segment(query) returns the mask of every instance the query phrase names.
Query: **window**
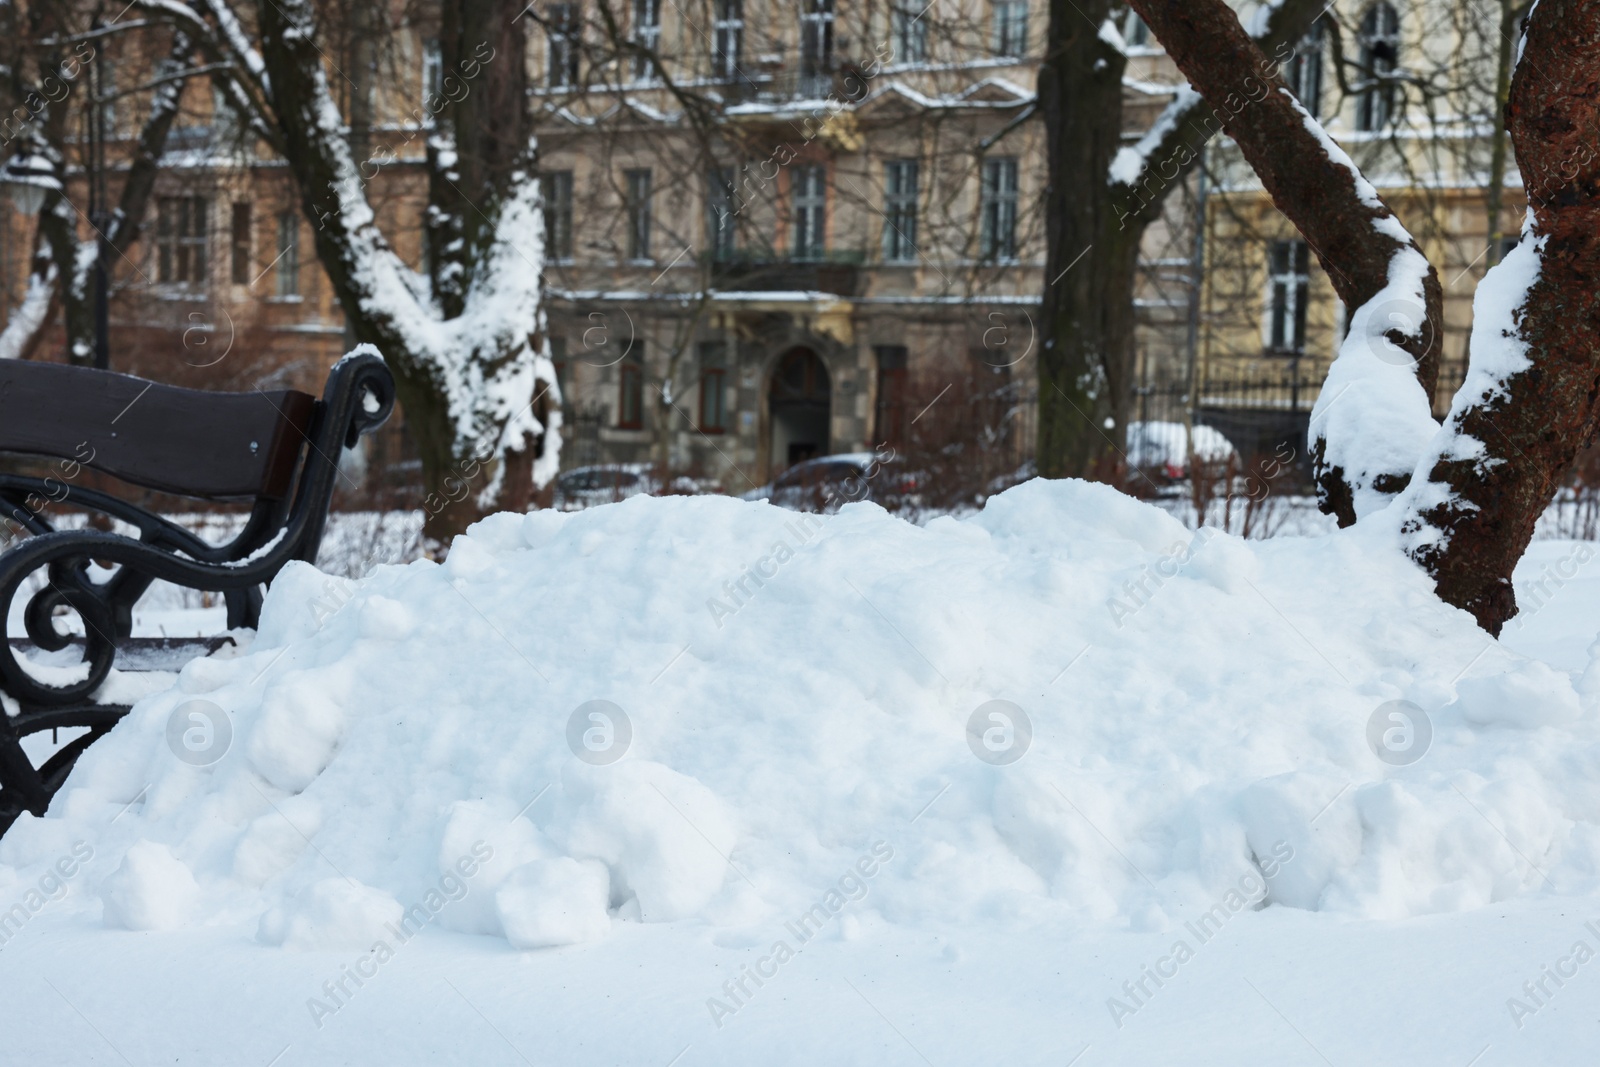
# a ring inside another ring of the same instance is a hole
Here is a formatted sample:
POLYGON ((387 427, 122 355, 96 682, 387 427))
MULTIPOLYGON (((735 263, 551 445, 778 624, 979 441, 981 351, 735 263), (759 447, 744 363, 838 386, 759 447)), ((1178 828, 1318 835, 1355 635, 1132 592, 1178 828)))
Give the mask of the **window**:
POLYGON ((636 340, 630 353, 619 366, 618 429, 643 429, 643 342, 636 340))
POLYGON ((821 97, 832 88, 832 77, 834 37, 834 0, 801 0, 801 18, 800 93, 807 97, 821 97))
POLYGON ((574 3, 553 3, 548 6, 546 15, 548 36, 547 83, 551 88, 575 86, 578 80, 579 34, 578 4, 574 3))
POLYGON ((700 342, 699 353, 701 375, 699 427, 703 434, 721 434, 727 429, 726 410, 726 344, 720 341, 700 342))
POLYGON ((919 165, 915 160, 890 161, 886 165, 886 203, 883 242, 884 260, 891 262, 907 262, 915 259, 916 254, 919 165))
POLYGON ((725 80, 732 80, 739 76, 744 29, 743 10, 743 0, 715 0, 714 31, 713 77, 725 80))
POLYGON ((158 202, 157 232, 158 278, 161 283, 204 289, 207 282, 208 199, 201 197, 162 197, 158 202))
POLYGON ((1122 34, 1126 45, 1133 48, 1145 48, 1150 46, 1150 37, 1148 27, 1136 11, 1129 10, 1124 23, 1122 34))
POLYGON ((247 201, 237 201, 232 204, 231 225, 231 282, 236 285, 248 285, 252 281, 250 265, 251 241, 251 204, 247 201))
POLYGON ((927 23, 924 19, 925 8, 916 0, 910 0, 906 3, 896 3, 891 9, 891 38, 893 47, 892 62, 901 63, 921 62, 927 60, 927 23))
POLYGON ((241 144, 241 135, 245 125, 229 94, 218 84, 212 83, 212 120, 210 132, 211 143, 224 150, 237 150, 241 144))
POLYGON ((280 297, 299 296, 298 230, 299 226, 299 217, 297 212, 291 210, 278 214, 277 225, 276 293, 280 297))
POLYGON ((1309 248, 1302 240, 1272 241, 1269 251, 1269 301, 1268 342, 1270 350, 1287 353, 1303 352, 1305 337, 1307 294, 1309 279, 1309 248))
POLYGON ((421 83, 422 89, 422 100, 425 105, 440 94, 442 83, 442 54, 439 39, 429 37, 423 42, 421 83))
POLYGON ((651 55, 658 51, 660 36, 660 0, 633 0, 632 9, 633 43, 643 51, 633 54, 631 62, 632 79, 636 82, 648 82, 654 78, 655 70, 651 55))
POLYGON ((904 439, 907 380, 907 348, 901 345, 880 345, 873 348, 877 366, 877 390, 875 416, 875 437, 879 444, 898 444, 904 439))
POLYGON ((803 165, 794 168, 791 178, 794 222, 794 237, 793 258, 799 260, 818 260, 824 255, 826 244, 826 168, 822 165, 803 165))
POLYGON ((1380 2, 1367 9, 1361 20, 1358 36, 1362 84, 1357 103, 1357 129, 1364 131, 1377 131, 1385 128, 1393 121, 1396 101, 1394 74, 1397 65, 1399 46, 1399 20, 1395 9, 1386 3, 1380 2))
POLYGON ((1322 35, 1323 25, 1319 20, 1302 39, 1293 56, 1285 73, 1290 90, 1313 118, 1319 117, 1322 82, 1323 48, 1322 35))
POLYGON ((1026 0, 995 0, 992 45, 994 55, 1016 57, 1025 56, 1027 49, 1028 25, 1028 8, 1026 0))
POLYGON ((640 261, 649 260, 651 256, 650 248, 652 223, 651 204, 651 172, 648 168, 624 171, 625 193, 625 213, 628 230, 627 237, 627 257, 631 260, 640 261))
POLYGON ((573 257, 572 171, 553 171, 542 175, 546 252, 548 258, 553 261, 571 261, 573 257))
POLYGON ((1013 157, 984 160, 982 175, 981 202, 981 255, 985 260, 1008 261, 1016 258, 1016 232, 1018 209, 1018 162, 1013 157))
POLYGON ((734 191, 735 172, 733 168, 719 167, 711 170, 707 178, 707 196, 706 207, 707 241, 713 261, 726 261, 734 256, 736 249, 736 217, 734 191))

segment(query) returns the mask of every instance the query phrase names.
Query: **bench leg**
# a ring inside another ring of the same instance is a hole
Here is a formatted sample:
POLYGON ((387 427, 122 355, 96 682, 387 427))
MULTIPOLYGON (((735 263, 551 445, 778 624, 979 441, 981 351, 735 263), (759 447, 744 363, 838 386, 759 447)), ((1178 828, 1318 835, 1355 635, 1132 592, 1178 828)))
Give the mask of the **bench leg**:
POLYGON ((6 798, 12 802, 3 807, 29 811, 37 816, 43 816, 48 807, 50 794, 39 773, 23 750, 18 737, 6 726, 0 726, 0 796, 10 795, 6 798))

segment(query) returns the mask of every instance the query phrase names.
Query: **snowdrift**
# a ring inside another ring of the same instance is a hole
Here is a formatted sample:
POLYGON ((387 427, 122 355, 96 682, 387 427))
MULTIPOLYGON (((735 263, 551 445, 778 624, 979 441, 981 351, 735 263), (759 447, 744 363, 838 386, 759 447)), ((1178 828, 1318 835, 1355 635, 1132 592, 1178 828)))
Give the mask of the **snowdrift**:
POLYGON ((435 924, 532 948, 602 939, 626 922, 694 922, 729 933, 785 922, 796 934, 837 927, 1111 922, 1144 930, 1270 904, 1375 918, 1463 910, 1522 894, 1592 892, 1600 859, 1600 687, 1508 652, 1439 600, 1376 522, 1323 538, 1243 542, 1218 531, 1191 532, 1160 511, 1093 484, 1034 480, 998 496, 976 517, 911 526, 866 503, 823 518, 722 498, 639 498, 582 512, 494 516, 457 541, 446 562, 387 566, 354 583, 296 565, 273 586, 256 639, 235 656, 194 662, 86 754, 46 818, 23 817, 0 846, 0 886, 38 883, 62 857, 93 849, 75 922, 138 929, 234 924, 272 945, 365 951, 435 924))

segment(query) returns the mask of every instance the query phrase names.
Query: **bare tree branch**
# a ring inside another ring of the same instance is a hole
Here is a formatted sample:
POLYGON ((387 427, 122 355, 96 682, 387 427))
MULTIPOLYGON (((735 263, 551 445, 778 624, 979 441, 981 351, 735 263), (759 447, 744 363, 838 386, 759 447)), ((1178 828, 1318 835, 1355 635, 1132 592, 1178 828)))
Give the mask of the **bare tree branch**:
POLYGON ((1298 228, 1316 254, 1351 314, 1351 329, 1312 418, 1313 451, 1321 506, 1345 525, 1384 505, 1406 485, 1417 457, 1435 429, 1430 410, 1441 341, 1442 294, 1436 271, 1373 187, 1286 88, 1276 61, 1265 56, 1223 0, 1130 0, 1210 107, 1210 118, 1234 139, 1277 206, 1298 228))

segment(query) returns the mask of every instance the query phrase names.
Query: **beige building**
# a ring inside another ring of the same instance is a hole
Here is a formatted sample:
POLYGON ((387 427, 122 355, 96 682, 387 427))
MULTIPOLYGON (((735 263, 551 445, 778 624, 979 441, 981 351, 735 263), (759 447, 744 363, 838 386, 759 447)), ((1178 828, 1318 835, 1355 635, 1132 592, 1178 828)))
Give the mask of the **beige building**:
MULTIPOLYGON (((1489 209, 1494 143, 1500 128, 1493 93, 1499 49, 1498 6, 1478 5, 1470 13, 1429 0, 1339 0, 1283 71, 1293 90, 1379 190, 1438 270, 1444 295, 1443 365, 1434 408, 1443 413, 1465 365, 1473 294, 1484 273, 1516 241, 1526 206, 1513 159, 1501 177, 1500 236, 1490 236, 1489 209), (1343 49, 1332 48, 1336 27, 1343 49)), ((1221 142, 1211 157, 1217 179, 1207 199, 1203 307, 1197 375, 1203 404, 1210 403, 1288 403, 1290 382, 1310 384, 1296 390, 1298 406, 1308 409, 1345 333, 1345 311, 1311 250, 1269 201, 1231 143, 1221 142)))
MULTIPOLYGON (((657 462, 743 492, 803 457, 907 442, 979 441, 985 468, 1009 471, 1030 454, 1042 240, 1043 134, 1031 104, 1046 12, 1038 0, 938 0, 931 6, 845 0, 626 0, 622 48, 607 40, 591 4, 542 2, 533 6, 527 62, 541 109, 540 149, 547 203, 546 277, 552 340, 565 394, 566 465, 618 461, 657 462)), ((342 315, 314 256, 312 233, 282 162, 241 132, 204 80, 189 82, 139 244, 112 266, 113 367, 205 387, 237 387, 272 367, 309 388, 346 346, 342 315)), ((338 90, 383 227, 402 256, 421 266, 428 100, 471 88, 470 79, 441 69, 425 25, 390 41, 370 63, 339 53, 338 90)), ((147 58, 117 52, 125 38, 110 39, 92 68, 106 105, 112 192, 148 109, 147 58)), ((1151 297, 1149 345, 1182 348, 1189 262, 1152 259, 1182 291, 1151 297)), ((1131 60, 1130 127, 1147 124, 1173 80, 1159 51, 1142 45, 1131 60)), ((31 221, 13 217, 0 280, 13 307, 21 295, 31 221)), ((382 463, 397 462, 404 444, 396 439, 382 463)))
MULTIPOLYGON (((872 0, 629 0, 621 4, 623 47, 606 40, 591 3, 539 1, 526 57, 540 108, 540 155, 547 201, 546 302, 566 413, 564 465, 656 461, 740 493, 805 457, 891 444, 917 450, 964 442, 985 475, 1013 469, 1032 453, 1038 300, 1043 272, 1043 130, 1031 104, 1047 14, 1040 0, 938 0, 930 7, 872 0)), ((205 387, 243 387, 276 366, 284 379, 311 388, 347 345, 342 316, 312 251, 313 226, 295 202, 286 168, 218 109, 209 83, 190 82, 139 244, 112 269, 113 367, 205 387)), ((1342 314, 1320 269, 1223 139, 1208 149, 1209 180, 1175 190, 1145 239, 1139 287, 1137 418, 1181 418, 1190 380, 1301 382, 1270 402, 1307 410, 1342 331, 1342 314)), ((1491 55, 1463 25, 1443 48, 1435 0, 1400 7, 1339 3, 1342 78, 1327 33, 1304 42, 1285 75, 1401 212, 1446 282, 1447 361, 1463 357, 1471 291, 1489 260, 1484 212, 1491 127, 1478 85, 1491 55)), ((364 64, 341 54, 338 86, 384 231, 407 260, 422 265, 428 102, 471 83, 441 68, 426 25, 413 25, 364 64)), ((93 67, 108 114, 108 159, 126 160, 148 101, 141 57, 118 54, 114 38, 93 67)), ((1181 79, 1135 19, 1129 19, 1126 112, 1130 138, 1145 129, 1181 79)), ((8 205, 0 284, 12 308, 20 299, 32 226, 8 205)), ((1258 407, 1268 393, 1200 391, 1199 406, 1258 407)), ((404 463, 403 417, 375 460, 381 468, 404 463)), ((1522 208, 1512 189, 1501 217, 1514 232, 1522 208)))
POLYGON ((1043 11, 1027 2, 916 5, 708 0, 681 6, 641 0, 629 5, 630 32, 663 60, 584 75, 578 49, 554 32, 536 58, 538 80, 551 105, 540 138, 550 220, 549 305, 567 405, 569 464, 604 460, 663 461, 673 470, 717 479, 729 492, 750 489, 800 459, 900 442, 921 418, 952 433, 991 420, 997 463, 1016 465, 1031 445, 1029 347, 1044 255, 1039 199, 1045 172, 1040 125, 1030 118, 1043 11), (700 119, 681 99, 685 93, 718 106, 713 119, 700 119))

